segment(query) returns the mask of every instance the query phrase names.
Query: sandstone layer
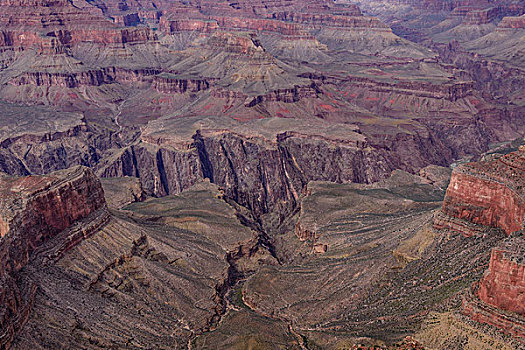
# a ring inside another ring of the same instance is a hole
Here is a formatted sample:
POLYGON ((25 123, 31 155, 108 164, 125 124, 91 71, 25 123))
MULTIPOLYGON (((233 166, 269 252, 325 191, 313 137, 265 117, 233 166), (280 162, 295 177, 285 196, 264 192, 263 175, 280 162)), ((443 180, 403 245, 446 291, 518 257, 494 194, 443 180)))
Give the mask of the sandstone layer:
MULTIPOLYGON (((525 151, 522 147, 519 151, 487 161, 466 164, 454 170, 444 202, 442 212, 447 216, 464 220, 474 224, 501 228, 508 234, 523 229, 525 210, 523 183, 525 176, 525 151)), ((435 224, 438 228, 450 227, 446 220, 440 217, 435 224)), ((468 231, 463 233, 467 235, 472 235, 468 231)))
POLYGON ((475 284, 472 289, 464 298, 463 307, 465 313, 478 322, 491 325, 516 338, 523 343, 525 342, 525 315, 523 293, 525 286, 523 256, 524 238, 520 236, 507 240, 492 250, 489 267, 481 281, 475 284))
POLYGON ((488 271, 480 283, 478 295, 481 300, 500 309, 512 312, 524 316, 525 314, 525 279, 524 275, 525 267, 523 263, 524 253, 524 241, 522 237, 507 241, 505 245, 494 248, 492 251, 490 263, 488 271))
MULTIPOLYGON (((0 220, 0 251, 1 257, 0 276, 3 282, 0 293, 2 301, 1 324, 3 332, 1 346, 8 348, 13 340, 15 335, 23 326, 29 317, 34 299, 35 285, 31 285, 29 290, 24 290, 17 282, 19 273, 28 263, 32 257, 43 245, 76 222, 93 215, 104 215, 105 202, 102 188, 98 180, 89 168, 78 167, 44 176, 31 176, 19 178, 3 177, 0 181, 2 196, 0 220)), ((52 252, 48 252, 47 259, 58 259, 69 250, 92 233, 88 224, 79 230, 70 233, 52 252)))
POLYGON ((486 237, 488 227, 497 228, 512 236, 492 249, 489 266, 481 281, 474 283, 472 289, 465 293, 463 303, 463 312, 476 321, 485 324, 489 324, 518 339, 522 342, 525 340, 524 296, 523 233, 524 210, 523 205, 523 187, 525 156, 524 146, 520 146, 519 150, 505 155, 491 155, 488 160, 462 165, 453 171, 441 213, 437 215, 434 224, 436 228, 459 232, 468 237, 486 237))

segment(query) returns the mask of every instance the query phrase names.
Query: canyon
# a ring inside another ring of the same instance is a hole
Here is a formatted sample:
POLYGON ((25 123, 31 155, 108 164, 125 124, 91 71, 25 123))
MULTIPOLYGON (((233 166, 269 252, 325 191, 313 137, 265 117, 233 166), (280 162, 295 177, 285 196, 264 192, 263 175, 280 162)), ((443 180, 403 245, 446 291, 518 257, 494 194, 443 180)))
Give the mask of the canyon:
POLYGON ((0 349, 84 348, 88 349, 249 348, 332 349, 357 348, 410 349, 460 349, 521 348, 524 343, 523 257, 525 151, 522 145, 525 134, 525 63, 523 59, 524 1, 367 0, 354 3, 342 0, 193 0, 189 1, 95 0, 0 0, 0 219, 1 285, 0 349))

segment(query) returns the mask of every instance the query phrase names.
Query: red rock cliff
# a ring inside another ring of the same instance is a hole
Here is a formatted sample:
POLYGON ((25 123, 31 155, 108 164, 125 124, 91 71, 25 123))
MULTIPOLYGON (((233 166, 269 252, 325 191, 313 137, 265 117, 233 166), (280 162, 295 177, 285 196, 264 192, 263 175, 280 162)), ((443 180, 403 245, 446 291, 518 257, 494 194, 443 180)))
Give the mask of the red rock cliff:
POLYGON ((489 268, 479 285, 478 296, 485 303, 495 306, 500 309, 520 314, 525 316, 525 240, 521 237, 510 241, 504 245, 493 249, 491 256, 489 268))
POLYGON ((524 259, 525 253, 525 237, 513 237, 492 250, 489 268, 480 282, 474 284, 472 289, 468 291, 464 297, 463 306, 463 312, 477 322, 489 324, 525 343, 525 263, 524 259))
MULTIPOLYGON (((45 176, 11 177, 0 178, 0 331, 0 349, 8 348, 17 331, 22 328, 30 314, 32 301, 36 288, 33 284, 29 290, 17 284, 17 274, 28 262, 33 252, 60 232, 68 228, 75 222, 105 208, 104 194, 100 182, 89 168, 75 167, 45 176)), ((79 236, 70 236, 64 244, 66 249, 79 242, 84 232, 79 236)))
MULTIPOLYGON (((436 217, 434 226, 460 232, 467 236, 483 232, 486 226, 502 228, 507 235, 524 229, 525 203, 525 147, 521 146, 518 151, 484 161, 466 164, 454 170, 448 187, 441 214, 436 217)), ((525 278, 525 239, 521 236, 510 238, 492 250, 489 267, 482 280, 464 295, 463 312, 477 322, 489 324, 525 342, 525 278)))
MULTIPOLYGON (((492 160, 467 164, 454 170, 445 198, 442 211, 445 216, 453 219, 449 221, 442 216, 434 223, 437 228, 451 227, 450 222, 455 219, 461 219, 474 224, 501 228, 508 234, 524 228, 525 205, 525 149, 492 160)), ((468 236, 473 232, 462 232, 468 236)))

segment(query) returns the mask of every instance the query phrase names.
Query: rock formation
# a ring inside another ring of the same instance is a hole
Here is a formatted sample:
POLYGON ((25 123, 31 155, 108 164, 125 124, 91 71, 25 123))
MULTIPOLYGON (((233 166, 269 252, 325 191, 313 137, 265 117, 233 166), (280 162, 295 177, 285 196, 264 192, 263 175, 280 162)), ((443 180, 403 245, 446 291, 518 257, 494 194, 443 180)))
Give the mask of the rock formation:
MULTIPOLYGON (((486 224, 512 233, 523 228, 523 155, 516 153, 456 168, 436 227, 448 227, 468 235, 439 235, 432 227, 433 214, 441 204, 449 164, 487 152, 492 145, 523 137, 525 130, 523 90, 524 79, 520 1, 374 0, 355 5, 345 0, 89 0, 0 0, 0 172, 26 179, 5 178, 7 188, 31 185, 34 190, 20 190, 14 202, 28 206, 23 215, 0 216, 0 240, 6 287, 0 291, 5 311, 0 317, 7 330, 1 341, 16 348, 172 348, 247 347, 326 348, 358 344, 367 336, 366 344, 394 343, 413 333, 432 310, 454 304, 451 299, 483 275, 491 250, 503 237, 487 233, 486 224), (107 214, 99 184, 91 172, 78 166, 88 166, 102 179, 111 213, 107 214)), ((505 278, 506 257, 483 280, 479 303, 508 309, 513 289, 493 282, 505 278)))
POLYGON ((525 284, 525 266, 523 262, 525 241, 521 235, 506 241, 492 250, 489 267, 481 281, 473 286, 472 290, 464 297, 463 306, 464 312, 476 321, 494 326, 525 343, 525 302, 524 298, 525 284))
POLYGON ((493 249, 491 256, 489 268, 486 274, 480 283, 478 293, 479 298, 484 302, 498 308, 525 316, 525 273, 524 254, 525 242, 522 237, 507 241, 505 245, 493 249))
POLYGON ((499 8, 486 8, 488 9, 470 11, 466 14, 463 20, 463 25, 477 25, 486 24, 490 22, 496 18, 499 14, 499 8))
MULTIPOLYGON (((25 291, 17 281, 17 276, 32 257, 38 251, 49 241, 78 221, 91 216, 106 218, 104 194, 99 181, 89 168, 77 167, 43 176, 31 176, 16 178, 3 176, 0 180, 0 190, 2 194, 0 214, 0 252, 1 256, 0 275, 2 281, 0 293, 2 304, 0 323, 2 331, 1 346, 8 349, 17 332, 22 328, 30 315, 35 291, 35 284, 25 291)), ((53 250, 47 252, 48 259, 57 259, 93 232, 99 226, 91 227, 87 222, 78 230, 69 232, 53 250)), ((105 219, 93 218, 100 223, 105 219)))
POLYGON ((525 268, 523 261, 525 241, 518 231, 523 232, 525 212, 523 196, 523 182, 525 178, 525 146, 520 146, 519 150, 502 156, 492 155, 491 159, 464 165, 454 169, 444 202, 441 214, 437 215, 433 225, 437 228, 460 232, 466 236, 485 236, 487 226, 501 229, 508 235, 519 235, 506 240, 492 250, 488 269, 480 282, 476 283, 464 296, 463 309, 465 313, 478 322, 490 324, 519 339, 525 341, 525 299, 525 268))
POLYGON ((525 28, 525 15, 521 15, 523 16, 515 17, 504 17, 500 22, 498 25, 498 28, 506 28, 517 29, 521 29, 525 28))
MULTIPOLYGON (((525 150, 522 146, 519 151, 490 160, 474 163, 470 163, 456 168, 453 172, 444 202, 442 212, 446 216, 467 221, 473 224, 500 228, 508 234, 524 229, 525 211, 524 186, 525 172, 525 150)), ((438 228, 455 228, 445 217, 439 216, 435 224, 438 228)), ((474 233, 467 230, 462 233, 468 236, 474 233)))

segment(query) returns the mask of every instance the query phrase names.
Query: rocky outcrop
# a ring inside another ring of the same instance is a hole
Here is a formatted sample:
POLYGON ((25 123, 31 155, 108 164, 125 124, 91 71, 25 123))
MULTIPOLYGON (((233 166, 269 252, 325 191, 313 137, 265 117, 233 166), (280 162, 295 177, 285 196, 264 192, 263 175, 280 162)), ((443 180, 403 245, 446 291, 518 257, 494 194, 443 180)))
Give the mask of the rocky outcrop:
POLYGON ((348 77, 345 82, 351 82, 354 87, 363 87, 372 92, 394 92, 397 94, 438 99, 446 99, 453 102, 465 97, 472 95, 473 91, 473 86, 472 82, 466 81, 459 81, 442 84, 437 84, 417 82, 401 82, 394 84, 374 80, 369 78, 361 77, 348 77))
POLYGON ((287 36, 292 36, 297 37, 305 34, 298 25, 290 23, 285 23, 279 20, 263 19, 259 19, 223 17, 217 17, 216 20, 220 27, 230 29, 235 29, 252 30, 257 32, 276 33, 287 36))
MULTIPOLYGON (((35 253, 48 241, 71 226, 77 221, 94 215, 98 224, 102 224, 106 216, 104 194, 100 183, 91 170, 82 166, 44 176, 31 176, 18 178, 4 177, 0 179, 0 190, 2 194, 0 205, 0 277, 2 281, 0 289, 1 306, 0 311, 0 323, 2 331, 0 338, 0 347, 8 348, 15 335, 21 328, 29 316, 36 286, 31 285, 28 291, 17 282, 17 275, 24 267, 35 253)), ((95 230, 89 224, 65 236, 59 247, 53 247, 54 253, 48 255, 50 259, 58 258, 95 230)))
POLYGON ((482 11, 482 7, 475 5, 473 6, 460 6, 455 8, 450 12, 449 17, 463 17, 463 18, 469 14, 469 13, 478 11, 482 11))
POLYGON ((490 23, 492 21, 500 14, 499 9, 495 7, 486 9, 471 11, 467 13, 463 21, 463 25, 478 25, 490 23))
POLYGON ((100 183, 91 170, 84 167, 77 167, 43 176, 30 176, 17 178, 7 177, 0 179, 0 188, 2 192, 2 199, 0 211, 0 233, 2 248, 2 273, 17 272, 24 266, 34 250, 48 239, 72 225, 76 221, 86 217, 105 206, 104 194, 100 183))
POLYGON ((253 96, 249 96, 241 92, 233 92, 229 90, 218 88, 212 90, 212 96, 219 98, 228 98, 245 99, 245 107, 254 107, 264 102, 276 102, 293 103, 305 98, 317 98, 321 92, 314 82, 309 86, 295 86, 292 88, 275 90, 263 95, 253 96))
POLYGON ((484 324, 488 324, 495 327, 504 332, 520 340, 525 339, 525 320, 515 315, 510 315, 502 312, 498 309, 482 302, 471 294, 464 297, 463 306, 463 312, 475 321, 484 324))
MULTIPOLYGON (((22 50, 33 48, 43 48, 47 46, 71 46, 79 43, 86 42, 101 44, 120 44, 149 41, 156 39, 152 29, 145 27, 132 27, 122 28, 111 22, 96 11, 94 7, 80 8, 67 1, 34 1, 30 2, 18 1, 3 1, 2 6, 2 12, 0 16, 1 39, 0 44, 22 50)), ((133 16, 128 15, 121 18, 124 23, 132 24, 136 22, 133 16)))
POLYGON ((206 79, 187 79, 179 77, 175 75, 167 74, 162 74, 154 77, 152 84, 153 88, 160 92, 169 94, 174 93, 180 94, 188 92, 197 92, 209 89, 210 87, 210 81, 206 79))
POLYGON ((519 236, 508 240, 492 250, 489 267, 481 281, 473 286, 464 297, 463 304, 463 312, 468 315, 474 320, 481 323, 489 324, 516 338, 524 344, 525 342, 525 265, 523 260, 525 243, 523 236, 519 236))
POLYGON ((453 1, 445 0, 425 0, 421 1, 417 0, 388 0, 389 3, 394 4, 403 4, 410 5, 417 8, 422 9, 436 11, 450 11, 458 7, 472 6, 476 6, 483 7, 489 5, 489 1, 485 0, 451 0, 453 1))
MULTIPOLYGON (((435 217, 434 227, 460 233, 466 236, 485 236, 488 227, 495 227, 501 229, 508 235, 524 229, 525 217, 524 183, 525 177, 525 147, 521 146, 518 151, 484 161, 466 164, 454 169, 441 212, 435 217)), ((493 325, 501 330, 525 341, 525 265, 523 261, 525 242, 522 235, 509 239, 492 250, 489 267, 482 280, 464 295, 463 311, 476 321, 493 325)))
POLYGON ((111 67, 98 70, 93 70, 68 73, 52 72, 26 72, 10 80, 9 84, 17 86, 27 85, 40 86, 58 86, 70 88, 74 88, 82 86, 99 86, 103 84, 110 84, 116 82, 124 83, 131 82, 137 82, 145 79, 145 78, 159 73, 160 71, 156 69, 148 69, 128 70, 111 67))
POLYGON ((483 279, 481 280, 477 294, 481 301, 503 310, 519 314, 525 317, 525 241, 524 237, 520 237, 508 241, 503 245, 493 249, 491 256, 489 268, 483 279))
MULTIPOLYGON (((446 216, 467 221, 474 224, 500 228, 508 234, 523 229, 525 221, 525 200, 524 196, 525 162, 525 151, 522 147, 519 151, 491 160, 475 163, 466 164, 454 170, 451 179, 444 202, 442 211, 446 216)), ((447 221, 440 219, 435 222, 435 226, 439 228, 454 228, 447 221)), ((474 232, 461 232, 469 237, 474 232)))
POLYGON ((286 21, 308 25, 309 28, 314 28, 318 29, 323 26, 336 27, 342 29, 371 28, 387 31, 391 31, 389 27, 378 19, 374 17, 358 16, 342 16, 330 14, 300 13, 283 12, 274 14, 273 18, 286 21))
POLYGON ((141 20, 141 19, 138 13, 128 13, 130 14, 118 15, 113 16, 114 22, 123 26, 135 26, 139 24, 141 20))
POLYGON ((303 36, 308 37, 308 34, 304 31, 296 24, 283 22, 279 20, 269 19, 234 17, 211 16, 209 19, 199 19, 175 18, 171 19, 163 17, 160 21, 160 28, 167 33, 185 32, 192 31, 202 33, 216 33, 219 29, 226 30, 242 30, 269 33, 276 33, 286 36, 299 37, 303 36))
POLYGON ((259 54, 264 51, 260 43, 257 38, 253 35, 237 35, 233 33, 229 32, 217 32, 209 39, 208 44, 213 48, 219 48, 229 53, 234 53, 241 54, 249 56, 255 54, 259 54))
POLYGON ((97 174, 101 177, 118 177, 131 176, 138 177, 145 192, 150 195, 159 196, 164 196, 179 193, 188 188, 203 178, 198 152, 194 149, 190 150, 179 150, 172 147, 160 147, 146 143, 131 146, 120 151, 106 162, 102 163, 97 170, 97 174))
POLYGON ((219 29, 218 22, 211 20, 195 19, 191 19, 179 18, 169 19, 165 17, 161 17, 159 24, 161 30, 166 33, 170 33, 193 31, 201 33, 213 33, 219 29))
POLYGON ((227 130, 202 129, 193 134, 193 143, 177 143, 175 139, 168 136, 159 137, 154 134, 144 137, 142 142, 122 150, 105 160, 98 166, 97 174, 102 177, 114 177, 133 176, 139 178, 146 194, 156 196, 179 193, 205 177, 223 189, 226 197, 247 208, 258 218, 271 213, 284 217, 295 209, 297 201, 308 182, 316 180, 320 181, 370 183, 386 178, 396 167, 413 172, 427 165, 449 156, 446 149, 430 135, 423 136, 399 135, 386 139, 368 140, 355 129, 338 136, 297 132, 279 132, 271 139, 252 133, 239 133, 227 130), (406 155, 400 154, 397 149, 409 149, 406 155))
MULTIPOLYGON (((525 79, 521 69, 509 66, 504 63, 486 60, 481 55, 463 50, 458 42, 456 41, 447 44, 436 45, 432 48, 440 54, 441 59, 445 62, 460 68, 468 72, 468 78, 474 82, 474 90, 481 92, 481 96, 488 101, 496 101, 508 104, 512 104, 509 99, 512 95, 512 91, 519 91, 525 82, 525 79)), ((524 113, 519 111, 517 113, 524 113)), ((516 121, 519 122, 521 118, 516 121)))
POLYGON ((498 29, 524 29, 525 27, 525 15, 521 15, 523 16, 515 17, 505 17, 500 21, 498 25, 498 29))

